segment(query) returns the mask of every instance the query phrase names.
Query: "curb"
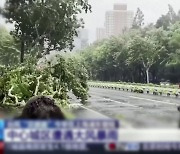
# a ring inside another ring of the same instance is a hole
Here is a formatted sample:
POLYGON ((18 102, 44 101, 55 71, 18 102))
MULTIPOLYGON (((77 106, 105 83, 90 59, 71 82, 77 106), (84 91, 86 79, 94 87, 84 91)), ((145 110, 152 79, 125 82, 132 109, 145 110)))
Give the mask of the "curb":
POLYGON ((123 88, 123 86, 121 87, 112 86, 98 85, 93 84, 89 84, 88 83, 89 87, 98 88, 109 89, 123 91, 131 92, 135 93, 144 94, 150 94, 160 96, 164 96, 164 95, 168 97, 172 97, 174 96, 176 98, 180 98, 179 95, 180 97, 180 92, 174 93, 172 93, 174 92, 170 90, 166 92, 159 91, 156 89, 153 90, 148 88, 133 88, 135 87, 128 88, 124 86, 123 88))

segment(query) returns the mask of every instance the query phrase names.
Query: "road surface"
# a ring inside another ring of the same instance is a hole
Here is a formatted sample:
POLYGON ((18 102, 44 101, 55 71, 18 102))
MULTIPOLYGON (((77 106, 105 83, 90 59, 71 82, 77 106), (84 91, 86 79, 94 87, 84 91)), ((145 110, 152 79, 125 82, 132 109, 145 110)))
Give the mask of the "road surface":
POLYGON ((144 94, 139 94, 128 92, 114 90, 97 88, 90 88, 89 95, 91 96, 88 101, 87 105, 84 106, 78 109, 73 112, 77 115, 77 118, 116 118, 120 120, 123 126, 127 127, 136 128, 178 128, 180 114, 177 110, 177 106, 180 105, 180 98, 174 98, 157 96, 144 94))

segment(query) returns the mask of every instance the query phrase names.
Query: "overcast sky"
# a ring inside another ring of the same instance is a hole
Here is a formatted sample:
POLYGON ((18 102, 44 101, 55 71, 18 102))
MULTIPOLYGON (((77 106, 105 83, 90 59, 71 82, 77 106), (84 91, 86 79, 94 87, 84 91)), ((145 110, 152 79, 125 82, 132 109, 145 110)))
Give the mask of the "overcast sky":
MULTIPOLYGON (((83 15, 86 25, 85 26, 89 31, 89 36, 90 42, 93 42, 95 40, 96 36, 96 28, 98 27, 102 27, 104 26, 105 16, 105 12, 113 9, 113 4, 116 3, 126 3, 128 6, 128 10, 132 10, 135 13, 138 7, 142 10, 145 15, 145 23, 157 22, 155 21, 163 14, 167 13, 168 9, 168 4, 171 4, 173 7, 175 11, 176 11, 180 10, 180 0, 89 0, 89 2, 92 6, 92 11, 94 11, 90 14, 83 15)), ((0 16, 0 24, 4 24, 5 23, 0 16)), ((0 6, 2 6, 4 2, 4 0, 0 0, 0 6)))
POLYGON ((176 11, 180 10, 180 0, 89 0, 89 3, 93 6, 92 11, 94 11, 90 14, 84 15, 84 19, 86 24, 86 28, 89 29, 89 36, 90 42, 93 42, 96 38, 96 28, 98 27, 102 27, 104 26, 105 18, 105 12, 108 10, 112 10, 113 8, 113 4, 116 3, 126 3, 128 7, 128 10, 132 10, 135 13, 138 7, 142 10, 145 16, 145 23, 148 24, 146 23, 156 22, 159 17, 163 14, 166 14, 168 10, 168 4, 171 4, 173 7, 175 11, 176 11))

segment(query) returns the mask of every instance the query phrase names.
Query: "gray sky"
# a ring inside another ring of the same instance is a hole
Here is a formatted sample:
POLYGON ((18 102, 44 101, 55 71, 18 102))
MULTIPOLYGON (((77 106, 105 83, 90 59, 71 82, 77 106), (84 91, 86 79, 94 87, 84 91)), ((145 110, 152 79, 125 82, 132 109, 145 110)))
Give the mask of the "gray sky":
POLYGON ((93 12, 90 14, 88 14, 84 15, 84 19, 86 24, 85 26, 88 30, 89 28, 89 36, 90 42, 93 42, 96 38, 96 28, 98 27, 102 27, 104 26, 105 18, 105 12, 108 10, 112 10, 113 8, 113 4, 116 3, 126 3, 128 6, 128 10, 132 10, 135 13, 138 7, 142 10, 145 16, 145 23, 148 24, 146 23, 156 22, 159 17, 163 14, 166 14, 168 10, 168 4, 171 4, 173 7, 175 11, 176 11, 180 10, 180 0, 89 0, 89 3, 92 5, 93 9, 92 7, 93 12))
MULTIPOLYGON (((155 21, 163 14, 167 13, 168 9, 168 4, 171 4, 173 7, 175 11, 176 11, 180 10, 180 0, 89 0, 89 2, 92 6, 92 11, 94 11, 90 14, 83 15, 83 17, 85 21, 85 26, 89 31, 89 38, 90 42, 93 42, 95 40, 96 36, 96 28, 99 27, 103 27, 105 19, 105 12, 108 10, 112 10, 113 8, 113 4, 116 3, 126 3, 128 6, 128 10, 132 10, 135 13, 138 7, 142 10, 145 15, 145 23, 157 22, 155 21)), ((0 24, 5 24, 5 23, 0 16, 0 24)), ((0 6, 2 6, 4 2, 4 0, 0 0, 0 6)))

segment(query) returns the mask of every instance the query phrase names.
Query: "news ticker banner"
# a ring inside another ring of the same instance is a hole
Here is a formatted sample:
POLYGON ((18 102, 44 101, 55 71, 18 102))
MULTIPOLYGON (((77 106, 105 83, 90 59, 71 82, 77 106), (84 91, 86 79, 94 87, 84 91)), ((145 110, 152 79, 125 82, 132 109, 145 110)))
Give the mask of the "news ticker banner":
POLYGON ((57 121, 59 120, 54 121, 48 120, 50 121, 40 121, 18 120, 1 120, 0 123, 0 139, 5 143, 60 143, 91 143, 95 144, 100 143, 114 142, 118 142, 118 136, 119 121, 113 120, 86 120, 64 121, 57 121))
POLYGON ((130 151, 134 152, 141 151, 165 151, 163 152, 170 151, 180 151, 180 143, 176 142, 116 142, 118 143, 113 143, 97 144, 99 145, 93 144, 96 146, 92 147, 92 144, 78 143, 72 143, 74 144, 68 143, 9 143, 11 144, 8 143, 6 147, 7 150, 22 151, 46 151, 71 151, 69 150, 78 151, 85 151, 89 150, 91 151, 95 151, 98 149, 104 150, 107 151, 130 151))
MULTIPOLYGON (((104 149, 108 151, 172 151, 180 151, 180 142, 149 142, 125 141, 123 143, 123 135, 119 129, 120 126, 119 121, 113 120, 86 120, 64 121, 44 121, 14 120, 0 120, 0 140, 1 138, 0 147, 0 154, 1 150, 10 151, 36 151, 34 150, 43 151, 57 151, 66 150, 64 151, 74 150, 78 151, 97 150, 97 148, 104 149)), ((132 133, 128 133, 128 137, 129 135, 132 139, 132 133)))

